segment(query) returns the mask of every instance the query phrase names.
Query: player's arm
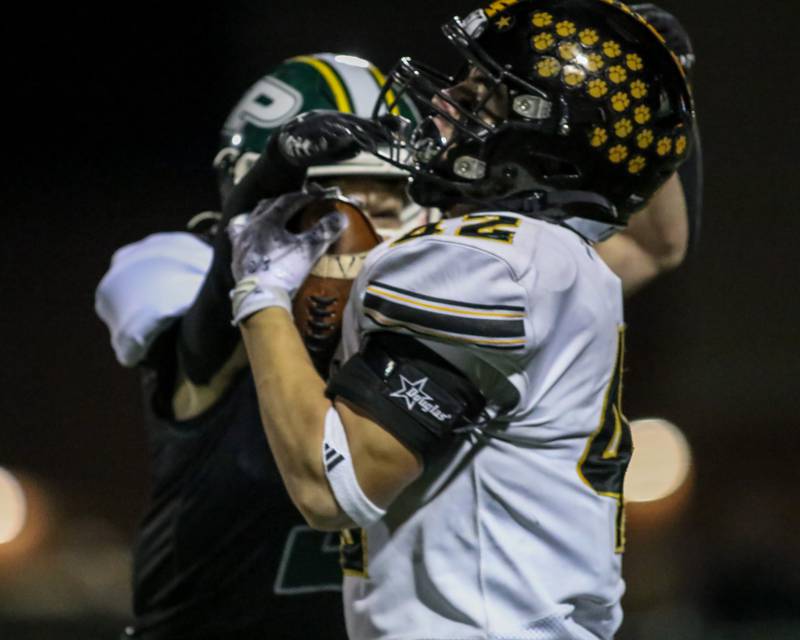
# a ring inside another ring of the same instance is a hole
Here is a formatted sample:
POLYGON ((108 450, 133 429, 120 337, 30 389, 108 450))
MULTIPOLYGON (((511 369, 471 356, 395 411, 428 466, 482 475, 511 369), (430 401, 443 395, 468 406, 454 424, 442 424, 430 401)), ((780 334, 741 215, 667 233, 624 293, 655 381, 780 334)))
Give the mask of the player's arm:
MULTIPOLYGON (((315 370, 289 314, 283 308, 271 307, 250 316, 241 327, 256 385, 263 424, 274 457, 290 497, 311 527, 333 531, 358 525, 342 508, 331 487, 325 467, 339 455, 348 453, 358 486, 375 509, 376 516, 390 504, 403 488, 417 477, 423 467, 416 455, 380 426, 343 402, 330 403, 325 394, 325 384, 315 370), (340 419, 350 452, 337 450, 327 462, 323 450, 327 421, 340 419)), ((368 510, 370 505, 362 505, 362 510, 368 510)))
MULTIPOLYGON (((597 246, 598 252, 621 279, 625 295, 632 295, 660 274, 674 269, 682 263, 688 253, 698 242, 702 207, 703 169, 699 127, 695 121, 691 155, 678 171, 651 199, 646 208, 632 216, 627 229, 597 246)), ((695 61, 694 51, 686 29, 675 16, 655 4, 632 4, 633 9, 645 17, 664 37, 667 45, 678 57, 688 74, 692 72, 695 61)))
MULTIPOLYGON (((204 389, 217 388, 220 374, 225 378, 245 364, 236 354, 240 339, 238 330, 230 324, 228 294, 235 284, 230 274, 231 254, 230 243, 226 233, 222 232, 215 236, 213 259, 199 293, 183 317, 179 328, 178 349, 181 377, 179 384, 185 397, 205 395, 204 389)), ((277 136, 273 136, 259 159, 247 175, 237 184, 224 204, 220 229, 224 229, 232 217, 253 208, 259 200, 299 189, 305 177, 305 169, 294 166, 285 159, 278 148, 277 136)))
POLYGON ((299 192, 262 202, 252 214, 235 218, 228 227, 233 249, 232 270, 237 282, 232 294, 234 322, 240 325, 256 386, 260 411, 267 438, 288 493, 311 527, 334 530, 355 525, 363 526, 382 516, 384 507, 420 472, 420 465, 413 453, 371 420, 338 401, 335 405, 326 396, 325 384, 316 372, 291 318, 291 299, 318 258, 345 228, 346 218, 337 212, 327 215, 311 230, 298 234, 286 231, 286 222, 315 199, 315 195, 299 192), (326 458, 323 448, 332 452, 326 458))
MULTIPOLYGON (((220 226, 223 230, 233 217, 253 209, 261 200, 296 191, 302 187, 308 166, 340 161, 356 155, 363 141, 374 133, 363 128, 371 126, 369 122, 350 115, 333 112, 307 112, 287 123, 271 137, 264 152, 256 163, 232 191, 223 205, 223 217, 220 226)), ((230 274, 231 254, 230 243, 225 233, 219 233, 214 244, 214 257, 206 279, 198 296, 183 318, 180 328, 179 343, 179 361, 187 382, 193 385, 210 386, 215 375, 238 360, 235 352, 240 340, 238 330, 230 325, 228 295, 235 283, 230 274)))
POLYGON ((680 179, 676 173, 654 195, 646 207, 632 216, 626 229, 597 245, 597 252, 622 281, 623 293, 627 296, 639 290, 657 276, 675 268, 683 262, 689 242, 689 228, 686 203, 680 179))
MULTIPOLYGON (((335 212, 325 217, 313 229, 296 235, 286 230, 286 222, 314 198, 303 192, 261 203, 251 215, 234 219, 229 227, 233 248, 232 268, 237 284, 232 293, 233 321, 240 325, 254 376, 263 425, 275 459, 290 496, 311 525, 321 529, 337 529, 354 525, 367 526, 382 517, 388 504, 420 473, 425 457, 454 438, 460 429, 475 422, 485 406, 480 393, 458 369, 416 338, 387 332, 371 333, 358 350, 333 377, 327 388, 314 368, 290 316, 291 299, 319 257, 343 229, 347 218, 335 212)), ((508 332, 505 323, 475 319, 468 313, 459 326, 508 332)), ((358 281, 363 284, 375 271, 366 269, 358 281)))

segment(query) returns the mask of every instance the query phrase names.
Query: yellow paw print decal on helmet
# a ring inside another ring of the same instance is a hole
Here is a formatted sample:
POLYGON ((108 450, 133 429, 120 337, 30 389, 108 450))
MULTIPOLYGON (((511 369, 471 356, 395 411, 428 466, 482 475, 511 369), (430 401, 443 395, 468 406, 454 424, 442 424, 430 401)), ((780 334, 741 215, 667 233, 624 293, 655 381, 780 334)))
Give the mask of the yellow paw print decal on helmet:
POLYGON ((663 137, 658 140, 657 144, 656 149, 657 154, 662 157, 667 155, 671 152, 672 148, 672 140, 668 137, 663 137))
POLYGON ((638 174, 644 169, 646 165, 646 161, 644 157, 640 155, 633 157, 628 164, 628 169, 629 173, 634 174, 638 174))
POLYGON ((563 73, 563 79, 566 85, 570 87, 577 87, 581 85, 586 78, 586 72, 581 68, 574 65, 565 65, 563 73))
POLYGON ((596 148, 603 146, 607 142, 608 138, 608 132, 604 128, 600 127, 595 127, 591 133, 590 142, 591 146, 596 148))
POLYGON ((638 54, 631 53, 626 56, 626 63, 629 69, 633 71, 641 71, 644 67, 642 59, 638 54))
MULTIPOLYGON (((631 177, 645 175, 671 154, 682 155, 687 152, 690 143, 683 129, 663 130, 655 124, 658 102, 647 99, 653 91, 649 83, 647 55, 635 52, 632 47, 623 46, 624 36, 611 40, 603 27, 589 27, 560 13, 538 10, 529 15, 534 29, 530 41, 533 50, 540 54, 533 62, 532 76, 539 78, 557 80, 570 89, 579 89, 597 101, 596 105, 603 113, 603 119, 585 130, 589 146, 605 156, 606 161, 631 177)), ((624 7, 615 0, 604 0, 616 6, 624 7)))
POLYGON ((598 34, 595 29, 588 28, 583 30, 579 32, 579 39, 582 44, 587 47, 590 47, 596 44, 600 39, 598 34))
POLYGON ((577 30, 575 25, 573 22, 565 20, 557 23, 556 26, 556 32, 559 36, 563 37, 567 37, 571 36, 575 34, 577 30))
POLYGON ((650 121, 651 117, 651 109, 647 106, 641 105, 636 107, 634 111, 634 118, 637 123, 643 125, 650 121))
POLYGON ((580 53, 580 47, 574 42, 566 41, 559 44, 558 48, 559 56, 566 61, 573 61, 580 53))
POLYGON ((594 98, 601 98, 608 93, 608 87, 607 83, 603 80, 599 79, 594 79, 589 82, 587 87, 589 95, 594 98))
POLYGON ((621 55, 622 51, 620 46, 617 42, 613 41, 605 41, 602 46, 602 50, 606 57, 611 58, 615 58, 621 55))
POLYGON ((628 154, 628 150, 626 146, 622 145, 614 145, 609 151, 608 156, 610 161, 615 164, 618 164, 622 162, 627 158, 628 154))
POLYGON ((614 128, 616 136, 620 138, 625 138, 630 135, 633 131, 633 124, 628 118, 623 118, 615 123, 614 128))
POLYGON ((535 50, 540 51, 544 51, 552 47, 555 42, 554 36, 550 33, 540 33, 533 37, 532 43, 535 50))
POLYGON ((630 105, 630 99, 625 92, 618 92, 611 97, 611 104, 613 109, 618 112, 622 112, 628 109, 630 105))
POLYGON ((644 98, 648 92, 648 88, 646 83, 640 80, 636 80, 631 83, 630 88, 630 92, 633 97, 638 100, 644 98))
POLYGON ((544 57, 537 62, 535 68, 538 75, 544 78, 552 77, 558 74, 561 69, 561 63, 556 59, 552 57, 544 57))
POLYGON ((619 65, 614 65, 608 69, 607 73, 609 80, 613 83, 618 84, 622 83, 626 81, 628 76, 627 72, 623 66, 619 65))
POLYGON ((646 149, 652 144, 654 140, 654 136, 653 132, 649 129, 642 129, 637 135, 636 140, 637 146, 641 149, 646 149))
POLYGON ((585 65, 590 72, 596 72, 603 68, 605 64, 605 62, 601 54, 597 53, 592 53, 587 56, 586 65, 585 65))

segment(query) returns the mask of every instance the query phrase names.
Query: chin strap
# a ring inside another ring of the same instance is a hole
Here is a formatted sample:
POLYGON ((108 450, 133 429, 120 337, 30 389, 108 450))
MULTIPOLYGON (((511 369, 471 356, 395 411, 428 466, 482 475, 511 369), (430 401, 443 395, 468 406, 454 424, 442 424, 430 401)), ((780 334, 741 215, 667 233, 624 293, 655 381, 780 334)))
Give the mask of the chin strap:
POLYGON ((626 226, 625 222, 619 219, 616 209, 608 199, 594 192, 573 190, 560 190, 558 191, 536 191, 521 197, 504 199, 497 204, 512 211, 548 220, 571 229, 592 243, 600 242, 626 226))
POLYGON ((625 225, 617 225, 585 219, 585 218, 572 217, 561 220, 560 224, 568 228, 577 233, 590 243, 595 244, 607 239, 619 231, 624 229, 625 225))
POLYGON ((556 190, 554 191, 535 191, 523 196, 512 197, 500 200, 497 204, 512 211, 527 214, 537 214, 546 210, 556 209, 562 211, 564 218, 574 215, 608 223, 617 223, 618 219, 615 207, 604 197, 594 192, 573 190, 556 190))
POLYGON ((606 198, 595 192, 576 190, 531 191, 521 195, 497 199, 470 194, 454 189, 451 182, 429 174, 415 174, 412 169, 412 179, 409 191, 416 202, 439 207, 444 210, 459 204, 474 204, 489 210, 506 210, 543 219, 570 228, 591 243, 601 242, 626 226, 627 220, 620 218, 614 205, 606 198))

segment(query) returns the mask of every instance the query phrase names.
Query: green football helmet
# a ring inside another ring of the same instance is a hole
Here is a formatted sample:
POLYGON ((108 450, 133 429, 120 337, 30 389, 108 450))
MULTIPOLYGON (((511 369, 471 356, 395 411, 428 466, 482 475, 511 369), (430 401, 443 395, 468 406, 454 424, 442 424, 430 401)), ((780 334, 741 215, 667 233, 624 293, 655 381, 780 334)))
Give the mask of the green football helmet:
MULTIPOLYGON (((226 119, 221 132, 220 149, 214 160, 222 201, 255 163, 273 133, 284 124, 299 114, 314 110, 332 110, 369 118, 385 82, 385 77, 377 67, 368 61, 351 55, 328 53, 318 53, 298 56, 285 60, 251 86, 244 94, 226 119)), ((409 173, 363 151, 351 159, 340 163, 310 167, 306 177, 313 179, 360 176, 393 179, 406 179, 409 173)), ((385 237, 393 236, 430 221, 431 210, 423 208, 410 201, 400 214, 400 226, 394 231, 377 230, 385 237)), ((415 123, 419 116, 415 106, 408 100, 396 101, 390 91, 386 99, 393 101, 392 113, 415 123)))

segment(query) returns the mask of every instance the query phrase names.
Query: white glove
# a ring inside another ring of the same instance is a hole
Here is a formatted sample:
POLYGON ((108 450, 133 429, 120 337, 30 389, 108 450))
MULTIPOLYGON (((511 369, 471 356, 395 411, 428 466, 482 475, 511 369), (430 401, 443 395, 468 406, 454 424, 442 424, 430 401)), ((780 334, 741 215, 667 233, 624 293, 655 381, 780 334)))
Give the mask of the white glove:
POLYGON ((233 324, 237 325, 255 312, 268 307, 279 306, 291 312, 291 300, 317 261, 347 227, 347 217, 337 211, 324 216, 311 230, 296 234, 286 230, 286 224, 294 215, 320 196, 318 192, 296 192, 261 201, 251 213, 237 216, 229 222, 228 231, 232 246, 232 273, 237 284, 231 293, 233 312, 233 324))

